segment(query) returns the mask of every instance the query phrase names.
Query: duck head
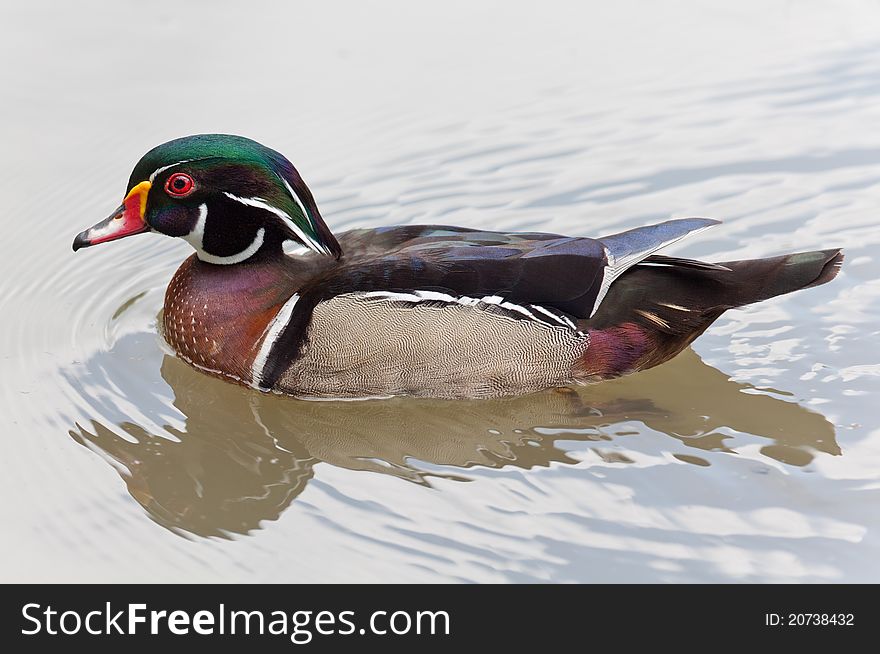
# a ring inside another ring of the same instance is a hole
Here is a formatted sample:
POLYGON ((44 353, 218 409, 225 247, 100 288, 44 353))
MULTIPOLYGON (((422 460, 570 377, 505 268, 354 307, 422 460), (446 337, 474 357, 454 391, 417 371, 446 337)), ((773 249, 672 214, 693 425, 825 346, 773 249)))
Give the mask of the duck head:
POLYGON ((243 262, 260 253, 280 253, 283 241, 293 240, 318 253, 339 259, 341 252, 339 244, 322 219, 311 193, 294 167, 283 155, 247 138, 229 135, 212 134, 185 137, 159 145, 142 157, 132 172, 123 202, 107 219, 80 233, 73 242, 74 250, 144 232, 154 231, 189 241, 202 261, 215 264, 233 264, 243 262))

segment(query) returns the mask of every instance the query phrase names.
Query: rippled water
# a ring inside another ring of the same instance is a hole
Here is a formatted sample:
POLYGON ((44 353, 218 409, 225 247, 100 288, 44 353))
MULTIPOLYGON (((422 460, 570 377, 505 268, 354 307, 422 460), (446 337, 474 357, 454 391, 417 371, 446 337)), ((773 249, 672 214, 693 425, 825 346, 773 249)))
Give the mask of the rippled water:
POLYGON ((878 219, 880 196, 880 62, 875 3, 728 3, 552 5, 471 3, 291 6, 274 3, 158 3, 145 16, 134 2, 56 6, 5 3, 0 10, 3 246, 0 312, 0 486, 1 580, 498 581, 880 581, 880 426, 874 400, 880 390, 878 219), (726 314, 687 351, 663 367, 603 385, 483 402, 410 400, 314 403, 267 396, 205 377, 169 354, 156 329, 164 288, 189 246, 152 235, 72 254, 71 237, 116 207, 132 166, 146 149, 178 135, 210 131, 245 133, 287 154, 304 173, 332 229, 415 222, 600 235, 672 216, 706 215, 726 224, 670 252, 717 261, 840 246, 848 253, 843 273, 831 284, 726 314))

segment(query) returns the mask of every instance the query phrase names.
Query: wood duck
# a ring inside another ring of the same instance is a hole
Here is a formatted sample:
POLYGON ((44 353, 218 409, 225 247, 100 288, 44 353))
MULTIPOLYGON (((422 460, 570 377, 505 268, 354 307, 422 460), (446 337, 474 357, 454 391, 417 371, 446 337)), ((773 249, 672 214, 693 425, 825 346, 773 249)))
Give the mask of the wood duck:
POLYGON ((605 380, 655 366, 674 357, 726 310, 830 281, 837 273, 844 257, 838 248, 755 260, 710 263, 655 254, 663 247, 719 223, 706 217, 671 220, 595 239, 544 233, 506 233, 437 225, 411 225, 349 230, 335 237, 324 223, 312 194, 293 165, 281 154, 246 138, 228 135, 195 135, 174 140, 150 150, 134 167, 122 204, 110 217, 75 237, 73 250, 147 231, 185 239, 196 250, 175 273, 165 294, 161 331, 180 358, 201 371, 263 391, 308 398, 357 398, 402 395, 448 398, 488 398, 605 380), (300 244, 307 253, 288 256, 282 246, 288 239, 300 244))

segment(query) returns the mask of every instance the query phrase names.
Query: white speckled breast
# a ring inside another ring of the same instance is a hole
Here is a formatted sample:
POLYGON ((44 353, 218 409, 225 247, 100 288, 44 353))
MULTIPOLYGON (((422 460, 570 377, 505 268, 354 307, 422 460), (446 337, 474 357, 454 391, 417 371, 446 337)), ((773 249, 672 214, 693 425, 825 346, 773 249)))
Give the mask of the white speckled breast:
POLYGON ((249 269, 243 266, 214 266, 201 262, 193 256, 183 263, 173 277, 166 291, 163 318, 163 336, 181 358, 205 372, 248 385, 252 384, 251 374, 252 364, 268 325, 287 298, 285 286, 279 283, 279 276, 269 267, 249 269))

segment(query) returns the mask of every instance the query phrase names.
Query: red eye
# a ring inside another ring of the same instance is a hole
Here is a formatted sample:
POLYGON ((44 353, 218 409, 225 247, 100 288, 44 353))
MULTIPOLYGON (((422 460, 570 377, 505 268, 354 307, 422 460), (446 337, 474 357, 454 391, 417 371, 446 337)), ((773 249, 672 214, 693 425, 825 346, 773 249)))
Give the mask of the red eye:
POLYGON ((184 173, 174 173, 166 180, 165 189, 168 194, 174 197, 184 197, 190 194, 194 188, 194 180, 188 175, 184 173))

